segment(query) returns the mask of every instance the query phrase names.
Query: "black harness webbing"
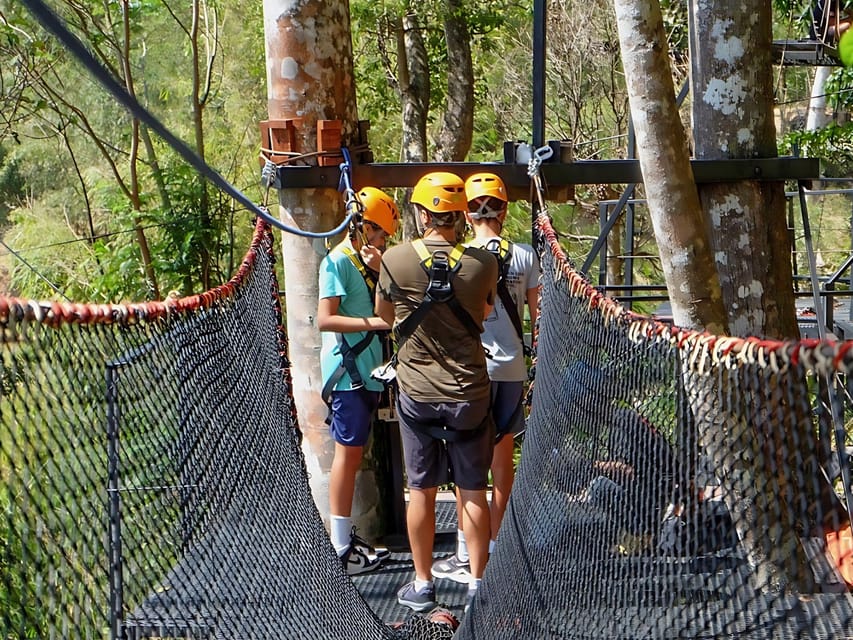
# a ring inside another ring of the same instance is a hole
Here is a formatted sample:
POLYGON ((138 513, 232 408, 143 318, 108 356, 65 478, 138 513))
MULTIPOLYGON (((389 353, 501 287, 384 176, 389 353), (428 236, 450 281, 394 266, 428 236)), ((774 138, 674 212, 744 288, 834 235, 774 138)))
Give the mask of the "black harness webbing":
MULTIPOLYGON (((404 343, 414 332, 435 304, 445 304, 449 307, 460 322, 479 343, 481 331, 471 316, 455 296, 452 287, 452 279, 459 270, 461 259, 466 247, 458 243, 450 253, 440 250, 431 253, 422 239, 416 239, 411 243, 421 259, 420 265, 427 272, 429 283, 419 307, 394 329, 397 340, 397 352, 391 361, 396 365, 397 357, 404 343)), ((490 411, 481 423, 474 428, 464 430, 449 428, 441 422, 426 423, 414 421, 412 428, 435 439, 451 442, 462 442, 478 436, 491 418, 490 411)))
MULTIPOLYGON (((376 331, 368 331, 366 335, 354 345, 350 345, 347 341, 344 334, 338 334, 341 363, 323 387, 322 396, 325 403, 330 405, 332 392, 345 373, 349 373, 352 383, 352 388, 357 389, 364 386, 364 381, 358 369, 356 361, 357 356, 364 351, 380 333, 376 331)), ((358 255, 350 247, 344 246, 341 250, 361 274, 372 300, 376 284, 376 278, 365 266, 358 255)))
POLYGON ((458 271, 461 258, 465 250, 463 245, 457 244, 449 254, 441 249, 431 254, 422 239, 415 239, 412 244, 421 259, 421 265, 429 277, 429 283, 419 306, 404 320, 396 326, 394 330, 397 341, 397 353, 399 353, 404 343, 414 332, 436 303, 446 304, 461 323, 475 339, 479 340, 481 331, 471 316, 461 304, 454 294, 452 286, 452 279, 458 271))
POLYGON ((521 342, 524 354, 528 356, 532 356, 532 351, 524 341, 522 321, 519 315, 517 306, 508 289, 506 282, 512 255, 512 243, 502 238, 496 238, 485 245, 486 249, 497 257, 499 268, 499 276, 497 286, 497 293, 510 320, 521 342))
POLYGON ((352 346, 347 342, 343 334, 339 334, 340 339, 339 346, 339 352, 342 358, 341 363, 323 387, 322 396, 323 399, 328 405, 331 401, 331 396, 332 392, 345 373, 349 373, 352 381, 352 388, 357 389, 363 387, 364 383, 356 364, 356 357, 363 352, 377 335, 377 332, 370 331, 359 342, 352 346))

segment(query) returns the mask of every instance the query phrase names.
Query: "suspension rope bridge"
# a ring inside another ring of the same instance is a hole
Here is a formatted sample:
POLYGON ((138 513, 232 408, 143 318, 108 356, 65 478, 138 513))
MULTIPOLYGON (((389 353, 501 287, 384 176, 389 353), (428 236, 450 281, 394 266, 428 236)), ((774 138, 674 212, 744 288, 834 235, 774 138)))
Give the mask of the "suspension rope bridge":
MULTIPOLYGON (((338 169, 349 215, 338 229, 311 235, 278 222, 221 178, 112 82, 109 90, 198 170, 258 217, 253 241, 237 274, 228 283, 199 295, 151 303, 103 305, 0 298, 0 535, 4 541, 0 565, 0 636, 7 638, 395 638, 748 638, 836 638, 853 636, 853 540, 849 514, 850 482, 845 423, 853 413, 849 376, 853 363, 853 342, 741 339, 687 331, 632 313, 603 295, 569 265, 544 207, 542 175, 582 170, 544 163, 546 151, 535 152, 524 176, 539 200, 537 247, 542 263, 542 299, 533 405, 515 487, 481 589, 456 634, 442 617, 418 616, 391 627, 369 607, 337 559, 311 495, 292 398, 291 372, 275 273, 272 228, 317 238, 336 234, 357 218, 348 157, 338 169)), ((37 16, 84 61, 40 0, 26 0, 37 16)), ((266 172, 268 191, 275 179, 293 188, 287 166, 266 172)), ((783 163, 764 163, 771 178, 792 169, 783 163)), ((518 183, 524 166, 497 168, 518 183)), ((299 180, 320 179, 314 169, 299 180)))

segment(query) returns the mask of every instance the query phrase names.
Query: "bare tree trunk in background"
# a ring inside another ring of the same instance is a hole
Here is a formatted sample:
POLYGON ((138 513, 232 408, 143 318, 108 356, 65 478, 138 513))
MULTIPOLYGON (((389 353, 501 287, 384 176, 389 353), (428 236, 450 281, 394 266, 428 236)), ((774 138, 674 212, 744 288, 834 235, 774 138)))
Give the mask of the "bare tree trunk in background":
POLYGON ((446 17, 445 22, 445 36, 448 58, 448 75, 447 106, 443 119, 443 126, 438 135, 434 159, 441 162, 450 162, 463 161, 471 147, 473 135, 474 93, 474 77, 468 25, 461 0, 445 0, 446 17))
MULTIPOLYGON (((212 25, 208 24, 207 5, 199 0, 193 0, 191 25, 188 33, 192 56, 192 84, 191 99, 196 151, 203 160, 205 156, 204 123, 204 111, 209 93, 210 75, 218 44, 216 13, 215 8, 211 8, 212 25), (201 39, 205 39, 206 49, 203 61, 200 46, 201 39)), ((200 192, 199 214, 202 232, 201 237, 196 240, 199 244, 200 274, 202 290, 207 291, 211 286, 211 261, 210 247, 212 243, 212 226, 207 179, 203 176, 198 176, 200 192)))
POLYGON ((815 131, 826 126, 832 120, 827 112, 826 89, 826 82, 831 74, 833 69, 832 67, 820 66, 815 68, 815 76, 813 81, 807 116, 806 127, 806 131, 815 131))
MULTIPOLYGON (((138 155, 140 136, 140 125, 139 120, 132 117, 131 146, 129 157, 129 167, 130 179, 129 192, 131 204, 135 213, 134 220, 134 229, 141 256, 150 298, 154 300, 160 300, 161 296, 146 236, 142 226, 140 190, 138 175, 138 155)), ((123 38, 123 48, 121 54, 121 62, 126 88, 130 95, 135 96, 132 72, 130 61, 130 43, 131 33, 128 6, 128 1, 124 0, 122 4, 123 38)))
MULTIPOLYGON (((402 108, 402 129, 401 162, 424 162, 427 156, 427 118, 429 110, 430 86, 429 59, 416 14, 410 12, 399 21, 397 28, 398 85, 402 108)), ((403 231, 404 241, 420 236, 419 221, 409 201, 410 190, 406 190, 404 198, 398 203, 402 211, 403 231)))
MULTIPOLYGON (((317 149, 316 122, 322 118, 342 121, 342 145, 350 145, 356 140, 357 123, 349 8, 347 0, 264 0, 269 115, 271 119, 298 119, 296 130, 296 149, 306 154, 317 149)), ((303 449, 313 496, 321 515, 329 519, 328 477, 334 454, 334 445, 325 422, 327 408, 321 397, 322 385, 319 357, 320 335, 315 322, 318 300, 318 279, 319 265, 325 252, 323 242, 284 232, 282 239, 284 265, 289 352, 293 373, 293 389, 303 440, 303 449)), ((303 230, 322 231, 333 229, 343 219, 344 209, 341 197, 335 188, 280 190, 280 218, 285 223, 303 230)), ((376 536, 380 523, 366 503, 378 501, 374 473, 363 468, 357 477, 353 517, 356 524, 363 527, 368 537, 376 536)))

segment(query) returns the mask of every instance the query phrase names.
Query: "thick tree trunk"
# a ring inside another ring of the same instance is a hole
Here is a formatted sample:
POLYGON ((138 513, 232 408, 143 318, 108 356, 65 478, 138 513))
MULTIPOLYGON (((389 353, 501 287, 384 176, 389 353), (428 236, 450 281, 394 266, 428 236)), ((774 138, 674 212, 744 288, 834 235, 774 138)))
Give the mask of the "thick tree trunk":
MULTIPOLYGON (((309 154, 317 149, 316 121, 322 119, 333 119, 342 121, 342 144, 349 145, 355 140, 357 121, 348 0, 264 0, 269 115, 271 119, 297 119, 296 149, 309 154)), ((334 455, 334 445, 325 422, 327 408, 321 397, 322 383, 319 361, 320 337, 315 320, 318 301, 318 269, 325 251, 323 242, 284 232, 282 239, 285 280, 287 327, 293 375, 293 389, 303 441, 303 450, 315 501, 321 514, 328 518, 328 475, 334 455)), ((343 218, 343 202, 336 189, 286 190, 279 191, 280 217, 285 224, 309 231, 324 231, 334 228, 343 218)), ((373 472, 363 468, 357 479, 353 516, 357 525, 364 528, 368 536, 376 536, 380 524, 375 517, 376 484, 373 472)))
MULTIPOLYGON (((769 1, 747 6, 730 0, 720 0, 712 4, 695 2, 692 14, 693 50, 691 54, 692 76, 694 148, 696 159, 772 158, 777 156, 772 98, 771 9, 769 1)), ((799 336, 795 313, 790 248, 787 233, 784 188, 782 183, 744 181, 736 183, 714 183, 700 186, 700 197, 710 224, 725 305, 729 312, 729 328, 732 334, 792 338, 799 336)))
MULTIPOLYGON (((401 162, 424 162, 427 156, 427 137, 426 133, 430 94, 430 79, 428 55, 420 30, 417 14, 406 14, 398 24, 397 36, 398 70, 398 83, 402 107, 402 127, 401 162)), ((420 236, 419 220, 409 202, 410 191, 399 204, 402 210, 403 236, 405 241, 420 236)))
POLYGON ((702 328, 713 333, 724 333, 726 325, 707 229, 702 214, 689 160, 685 134, 678 114, 667 54, 667 46, 659 4, 654 0, 615 0, 616 15, 632 117, 636 132, 638 155, 644 181, 647 200, 665 275, 675 324, 687 328, 702 328))
POLYGON ((443 119, 443 126, 438 136, 434 157, 438 161, 463 161, 470 149, 473 137, 474 91, 474 77, 468 25, 461 0, 445 0, 445 36, 448 59, 447 107, 443 119))
MULTIPOLYGON (((814 535, 837 502, 829 484, 821 476, 816 460, 818 448, 808 404, 780 391, 780 384, 746 382, 738 392, 743 401, 728 408, 728 421, 750 426, 744 430, 720 429, 704 444, 711 455, 723 445, 727 450, 755 450, 750 458, 749 484, 732 483, 728 504, 736 516, 741 503, 752 505, 735 524, 756 573, 756 584, 774 589, 813 590, 814 582, 807 555, 797 537, 814 535)), ((730 0, 719 0, 712 4, 693 2, 691 9, 691 47, 694 148, 698 159, 772 158, 777 156, 773 103, 770 1, 747 6, 730 0)), ((781 182, 747 182, 702 184, 699 192, 711 234, 731 335, 795 338, 799 335, 795 312, 790 247, 786 221, 784 186, 781 182)), ((805 376, 798 380, 786 380, 783 385, 805 390, 805 376)), ((724 464, 725 473, 731 475, 739 464, 732 460, 724 464)))

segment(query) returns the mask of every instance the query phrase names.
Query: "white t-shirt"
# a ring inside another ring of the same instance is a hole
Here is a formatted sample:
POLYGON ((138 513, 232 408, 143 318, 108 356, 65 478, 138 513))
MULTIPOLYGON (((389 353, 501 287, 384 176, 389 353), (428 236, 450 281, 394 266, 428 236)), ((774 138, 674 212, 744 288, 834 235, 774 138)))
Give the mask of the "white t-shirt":
MULTIPOLYGON (((501 301, 500 296, 496 296, 493 312, 485 319, 481 341, 488 354, 487 363, 489 376, 492 381, 514 382, 527 380, 527 368, 523 352, 523 344, 501 301)), ((523 321, 527 290, 538 286, 539 272, 539 263, 537 255, 530 245, 511 243, 511 254, 505 280, 511 298, 515 303, 519 317, 523 321)), ((499 238, 476 238, 467 243, 474 246, 486 247, 499 238)))

